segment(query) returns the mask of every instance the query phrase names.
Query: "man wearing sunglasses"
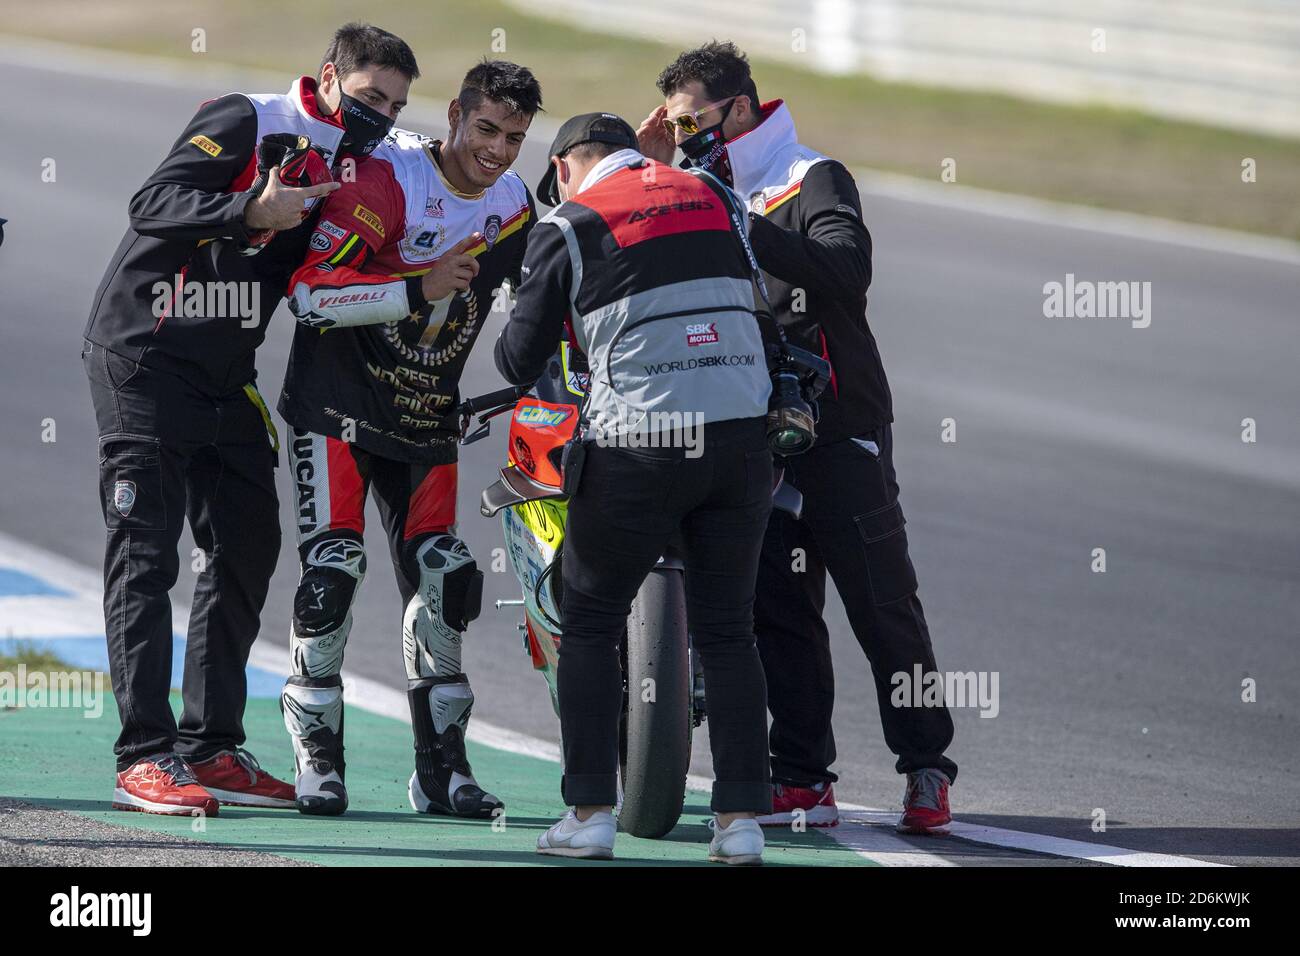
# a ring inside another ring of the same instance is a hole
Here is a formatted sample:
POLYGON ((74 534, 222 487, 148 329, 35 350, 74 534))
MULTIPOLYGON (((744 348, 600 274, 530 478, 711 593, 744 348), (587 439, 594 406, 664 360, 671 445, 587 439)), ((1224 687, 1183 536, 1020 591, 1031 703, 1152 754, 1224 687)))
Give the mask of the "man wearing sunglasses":
POLYGON ((893 674, 937 670, 908 549, 892 458, 892 400, 875 340, 864 315, 871 276, 871 238, 863 222, 858 191, 846 167, 798 143, 790 111, 780 99, 761 104, 745 56, 730 42, 713 42, 681 54, 657 79, 665 100, 637 130, 642 154, 669 163, 680 146, 689 165, 701 167, 724 179, 750 207, 750 237, 778 318, 791 342, 825 357, 832 365, 831 385, 821 397, 818 439, 812 451, 783 462, 785 479, 803 493, 801 520, 775 510, 769 521, 758 582, 754 624, 769 688, 774 814, 759 821, 768 825, 787 825, 798 811, 809 826, 832 826, 839 821, 832 790, 835 749, 831 725, 834 685, 828 633, 823 617, 827 571, 838 589, 855 635, 871 663, 886 741, 908 779, 899 829, 909 833, 942 830, 950 821, 947 792, 958 768, 945 754, 954 728, 946 706, 892 707, 893 674))

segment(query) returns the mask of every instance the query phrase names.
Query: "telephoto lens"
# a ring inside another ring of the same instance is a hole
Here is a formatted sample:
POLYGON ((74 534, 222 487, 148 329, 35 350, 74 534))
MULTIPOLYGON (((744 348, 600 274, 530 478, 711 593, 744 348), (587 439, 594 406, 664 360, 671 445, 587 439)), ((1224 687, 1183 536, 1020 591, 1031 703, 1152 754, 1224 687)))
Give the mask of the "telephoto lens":
POLYGON ((767 416, 767 439, 770 450, 776 455, 789 456, 800 454, 811 448, 815 440, 815 420, 810 406, 803 398, 798 374, 794 368, 788 365, 781 365, 772 371, 772 395, 767 416))

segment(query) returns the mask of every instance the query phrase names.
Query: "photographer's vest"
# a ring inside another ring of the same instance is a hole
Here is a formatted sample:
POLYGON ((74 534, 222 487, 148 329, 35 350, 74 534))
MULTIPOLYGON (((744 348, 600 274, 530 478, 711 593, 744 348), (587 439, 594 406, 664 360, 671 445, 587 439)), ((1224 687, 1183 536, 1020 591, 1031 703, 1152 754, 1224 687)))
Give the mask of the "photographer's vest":
POLYGON ((755 302, 750 270, 719 182, 638 157, 558 206, 544 221, 558 225, 565 238, 573 272, 569 292, 573 333, 591 368, 591 392, 586 412, 595 436, 650 430, 659 431, 694 424, 758 417, 766 414, 771 386, 760 331, 753 314, 755 302))

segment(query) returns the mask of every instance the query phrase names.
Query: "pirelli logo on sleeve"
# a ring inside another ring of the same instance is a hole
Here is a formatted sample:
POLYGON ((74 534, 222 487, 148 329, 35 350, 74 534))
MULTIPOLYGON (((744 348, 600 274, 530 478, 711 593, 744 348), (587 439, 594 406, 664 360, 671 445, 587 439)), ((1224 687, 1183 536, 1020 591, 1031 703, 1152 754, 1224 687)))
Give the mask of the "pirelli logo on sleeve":
POLYGON ((380 216, 361 204, 357 204, 353 213, 354 217, 374 230, 381 238, 385 237, 385 230, 380 216))
POLYGON ((207 136, 200 134, 191 138, 189 142, 211 157, 215 158, 223 151, 223 147, 207 136))

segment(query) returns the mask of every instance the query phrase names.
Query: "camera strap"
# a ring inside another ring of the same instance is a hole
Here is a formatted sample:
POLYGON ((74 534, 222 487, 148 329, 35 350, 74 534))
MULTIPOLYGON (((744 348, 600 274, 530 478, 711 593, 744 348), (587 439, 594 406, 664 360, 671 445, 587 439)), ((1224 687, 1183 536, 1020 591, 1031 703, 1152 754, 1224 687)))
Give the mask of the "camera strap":
POLYGON ((736 236, 750 270, 751 281, 757 293, 757 303, 761 303, 753 312, 763 338, 766 344, 777 348, 779 352, 784 352, 787 341, 783 330, 775 318, 766 284, 749 240, 745 219, 748 214, 733 190, 712 173, 698 167, 690 167, 687 172, 710 181, 715 191, 723 199, 736 236))

